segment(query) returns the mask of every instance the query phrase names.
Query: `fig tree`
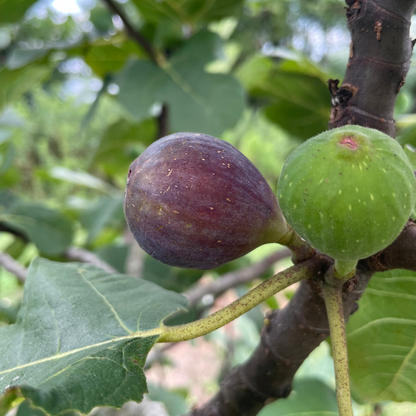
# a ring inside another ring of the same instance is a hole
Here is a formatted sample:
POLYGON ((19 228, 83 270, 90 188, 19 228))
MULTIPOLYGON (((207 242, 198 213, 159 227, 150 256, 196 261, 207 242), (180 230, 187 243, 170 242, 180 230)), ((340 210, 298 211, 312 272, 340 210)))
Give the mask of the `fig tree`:
POLYGON ((412 168, 403 150, 395 140, 377 130, 356 126, 345 126, 340 128, 324 132, 310 139, 293 151, 286 160, 279 179, 278 188, 278 199, 285 218, 298 234, 306 240, 314 247, 336 260, 335 269, 343 277, 353 271, 358 259, 365 258, 383 249, 395 240, 403 228, 409 217, 416 200, 415 179, 412 168))
POLYGON ((204 134, 176 133, 158 140, 146 149, 130 166, 125 195, 124 209, 128 225, 133 235, 141 247, 149 254, 160 261, 173 266, 201 269, 212 269, 241 256, 263 244, 278 241, 288 233, 288 226, 279 208, 276 197, 264 178, 252 163, 234 147, 225 141, 204 134))

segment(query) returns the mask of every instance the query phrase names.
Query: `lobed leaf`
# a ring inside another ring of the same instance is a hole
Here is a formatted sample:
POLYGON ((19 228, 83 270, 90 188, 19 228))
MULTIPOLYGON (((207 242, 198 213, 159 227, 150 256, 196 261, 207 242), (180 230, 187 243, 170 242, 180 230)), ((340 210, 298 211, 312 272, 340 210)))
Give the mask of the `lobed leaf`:
POLYGON ((328 117, 330 110, 330 98, 327 85, 324 79, 325 74, 318 68, 310 62, 305 60, 300 62, 287 61, 277 64, 267 57, 255 57, 242 66, 237 73, 238 77, 252 97, 265 102, 264 113, 269 120, 281 126, 290 133, 303 139, 307 139, 327 129, 328 117))
POLYGON ((49 415, 57 415, 68 410, 76 410, 85 414, 97 406, 121 407, 128 400, 140 401, 147 388, 143 368, 147 354, 157 340, 157 336, 140 336, 141 332, 159 327, 166 317, 179 310, 184 310, 188 300, 178 294, 167 291, 149 282, 124 275, 112 275, 94 266, 74 263, 63 264, 37 258, 30 267, 24 293, 23 301, 16 324, 0 328, 0 392, 4 392, 12 386, 19 386, 21 394, 32 401, 35 406, 43 408, 49 415))
POLYGON ((162 68, 149 61, 142 60, 130 62, 118 77, 119 91, 118 98, 131 114, 139 120, 146 118, 152 105, 162 102, 169 105, 170 126, 172 131, 198 131, 216 136, 220 136, 223 131, 235 125, 242 113, 244 106, 244 98, 243 89, 233 76, 226 74, 209 74, 204 71, 204 65, 218 56, 220 41, 218 35, 208 32, 200 32, 192 38, 179 50, 174 54, 169 62, 162 68))

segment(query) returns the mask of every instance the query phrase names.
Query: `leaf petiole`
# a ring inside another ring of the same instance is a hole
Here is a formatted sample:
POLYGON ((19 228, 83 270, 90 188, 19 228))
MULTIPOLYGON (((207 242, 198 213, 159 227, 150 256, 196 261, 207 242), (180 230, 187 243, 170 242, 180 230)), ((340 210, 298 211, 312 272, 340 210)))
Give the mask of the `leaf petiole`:
POLYGON ((250 310, 276 293, 301 280, 307 278, 312 277, 313 274, 307 264, 303 263, 302 265, 295 265, 271 277, 250 291, 240 298, 216 312, 208 316, 193 322, 181 325, 173 326, 162 326, 153 330, 140 333, 140 337, 161 334, 157 342, 180 342, 196 338, 207 334, 229 323, 250 310))

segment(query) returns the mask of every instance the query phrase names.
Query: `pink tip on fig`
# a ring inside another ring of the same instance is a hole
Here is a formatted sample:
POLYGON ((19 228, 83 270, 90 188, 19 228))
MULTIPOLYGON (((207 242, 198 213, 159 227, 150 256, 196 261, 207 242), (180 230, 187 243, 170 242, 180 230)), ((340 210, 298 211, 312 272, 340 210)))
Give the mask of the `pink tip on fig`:
POLYGON ((350 136, 345 136, 339 143, 340 145, 348 148, 352 150, 356 150, 358 146, 358 143, 354 141, 352 137, 350 136))

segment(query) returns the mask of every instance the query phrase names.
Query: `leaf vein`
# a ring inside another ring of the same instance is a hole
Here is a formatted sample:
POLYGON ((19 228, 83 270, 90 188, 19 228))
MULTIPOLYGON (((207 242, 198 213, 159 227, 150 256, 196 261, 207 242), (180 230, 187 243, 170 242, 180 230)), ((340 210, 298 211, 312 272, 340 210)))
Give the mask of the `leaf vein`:
POLYGON ((129 334, 130 334, 134 333, 126 326, 125 325, 116 311, 111 304, 103 294, 99 292, 97 288, 86 278, 82 272, 82 269, 79 269, 78 271, 80 275, 87 284, 91 286, 91 287, 104 301, 114 315, 117 320, 122 328, 129 334))

